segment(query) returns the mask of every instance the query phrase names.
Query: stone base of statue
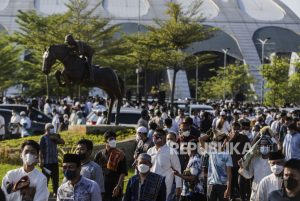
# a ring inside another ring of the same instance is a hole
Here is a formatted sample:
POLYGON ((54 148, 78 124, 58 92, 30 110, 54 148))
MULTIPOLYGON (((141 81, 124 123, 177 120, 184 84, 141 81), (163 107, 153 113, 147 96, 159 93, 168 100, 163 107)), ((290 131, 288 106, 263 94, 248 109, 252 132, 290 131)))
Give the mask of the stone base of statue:
POLYGON ((134 127, 133 126, 117 125, 108 125, 102 124, 104 125, 70 125, 68 129, 69 131, 84 134, 97 134, 102 135, 107 131, 113 131, 115 132, 120 131, 124 131, 127 129, 134 129, 134 127))

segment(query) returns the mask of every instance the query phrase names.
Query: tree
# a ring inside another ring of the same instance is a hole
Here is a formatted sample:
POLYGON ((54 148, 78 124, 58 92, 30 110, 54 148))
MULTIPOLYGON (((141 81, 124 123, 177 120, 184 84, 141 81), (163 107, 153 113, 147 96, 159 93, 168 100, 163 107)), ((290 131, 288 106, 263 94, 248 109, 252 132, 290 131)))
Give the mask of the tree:
POLYGON ((208 39, 212 34, 215 29, 211 28, 206 28, 200 23, 204 19, 201 17, 196 17, 196 15, 199 11, 202 1, 195 1, 195 3, 191 5, 190 9, 185 12, 180 4, 169 2, 171 3, 167 3, 167 9, 166 13, 169 17, 167 20, 155 19, 156 27, 150 27, 150 30, 157 39, 164 47, 160 48, 162 52, 158 61, 165 66, 172 69, 174 73, 173 74, 171 89, 171 107, 173 107, 175 88, 176 75, 179 70, 184 68, 185 62, 190 55, 184 52, 184 51, 190 44, 208 39))
MULTIPOLYGON (((19 11, 16 22, 19 24, 20 30, 14 33, 11 40, 23 46, 30 52, 31 56, 30 62, 33 64, 29 69, 24 69, 26 77, 24 74, 20 75, 20 83, 23 84, 28 85, 30 89, 30 93, 34 91, 38 94, 43 94, 45 88, 39 83, 44 83, 44 76, 40 70, 42 61, 41 56, 45 48, 53 44, 60 44, 64 42, 64 38, 68 33, 72 33, 75 39, 85 41, 93 47, 96 51, 94 58, 94 63, 100 64, 102 66, 117 66, 118 63, 117 56, 126 52, 120 40, 113 39, 116 32, 120 30, 118 26, 109 26, 110 21, 94 13, 102 3, 100 1, 94 8, 89 8, 89 0, 70 0, 67 5, 68 11, 62 14, 55 14, 47 16, 42 16, 34 11, 22 12, 24 11, 19 11)), ((59 87, 53 77, 50 80, 54 92, 59 93, 59 87)), ((60 64, 53 68, 55 69, 62 68, 61 64, 60 64)))
POLYGON ((147 32, 143 33, 139 33, 130 35, 125 37, 126 44, 128 48, 128 54, 124 56, 123 61, 124 62, 128 65, 135 69, 141 69, 144 73, 144 87, 145 85, 144 91, 145 101, 147 101, 148 94, 147 87, 147 74, 149 70, 149 69, 154 70, 158 70, 162 67, 161 66, 157 61, 162 53, 161 47, 162 49, 162 47, 157 39, 153 34, 152 32, 147 32))
POLYGON ((231 64, 224 69, 224 67, 221 67, 215 71, 216 75, 210 78, 206 81, 200 82, 200 93, 201 99, 222 99, 224 93, 226 97, 231 97, 231 99, 235 99, 236 96, 242 92, 249 97, 254 93, 250 88, 250 84, 253 84, 254 78, 249 74, 249 70, 247 65, 231 64))
POLYGON ((1 85, 0 86, 0 91, 2 95, 4 91, 5 90, 16 83, 16 79, 15 74, 16 70, 20 68, 25 63, 23 62, 22 62, 20 58, 22 54, 22 49, 18 46, 15 45, 10 42, 7 33, 1 32, 0 33, 0 73, 1 71, 0 81, 1 85))
POLYGON ((282 106, 286 103, 288 102, 289 96, 289 89, 288 84, 289 76, 288 78, 289 65, 288 60, 284 58, 274 57, 272 59, 272 63, 270 64, 266 64, 262 67, 261 67, 260 71, 265 80, 266 80, 265 87, 267 90, 265 94, 264 104, 274 106, 282 106))

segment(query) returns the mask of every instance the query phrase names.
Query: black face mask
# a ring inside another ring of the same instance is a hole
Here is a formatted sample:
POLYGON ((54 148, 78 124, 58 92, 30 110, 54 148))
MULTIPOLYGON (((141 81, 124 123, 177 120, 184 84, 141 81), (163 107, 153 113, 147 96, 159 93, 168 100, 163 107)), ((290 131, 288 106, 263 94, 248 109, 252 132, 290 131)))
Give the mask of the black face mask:
POLYGON ((289 177, 288 179, 284 179, 283 181, 284 187, 290 190, 291 190, 295 189, 298 185, 298 181, 296 179, 289 177))

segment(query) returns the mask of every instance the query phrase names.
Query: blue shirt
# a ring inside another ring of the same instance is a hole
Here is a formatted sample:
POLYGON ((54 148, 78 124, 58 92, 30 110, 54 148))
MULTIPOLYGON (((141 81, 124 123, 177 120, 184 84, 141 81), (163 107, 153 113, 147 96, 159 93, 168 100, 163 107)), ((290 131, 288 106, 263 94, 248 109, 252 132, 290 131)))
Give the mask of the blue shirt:
POLYGON ((202 163, 201 162, 201 156, 198 154, 196 154, 190 158, 188 162, 186 170, 188 169, 192 175, 197 177, 197 179, 193 185, 193 191, 190 191, 191 185, 191 183, 187 181, 184 180, 183 185, 183 187, 181 195, 186 196, 191 196, 193 192, 194 193, 199 193, 204 194, 203 183, 201 176, 202 163))
POLYGON ((100 192, 99 186, 96 182, 81 176, 81 177, 78 183, 73 186, 69 181, 61 185, 58 190, 57 197, 57 201, 71 201, 69 200, 76 201, 102 201, 102 198, 99 192, 100 192))
POLYGON ((293 158, 300 159, 300 133, 297 133, 292 135, 291 144, 291 158, 293 158))
POLYGON ((222 185, 227 185, 227 167, 231 167, 233 166, 232 159, 229 153, 223 152, 211 152, 213 153, 209 153, 209 157, 208 174, 208 184, 211 185, 217 184, 222 185))
POLYGON ((44 164, 53 164, 58 163, 58 156, 57 145, 54 141, 50 139, 50 135, 53 135, 51 134, 46 134, 42 136, 40 140, 40 146, 42 154, 43 154, 44 164))

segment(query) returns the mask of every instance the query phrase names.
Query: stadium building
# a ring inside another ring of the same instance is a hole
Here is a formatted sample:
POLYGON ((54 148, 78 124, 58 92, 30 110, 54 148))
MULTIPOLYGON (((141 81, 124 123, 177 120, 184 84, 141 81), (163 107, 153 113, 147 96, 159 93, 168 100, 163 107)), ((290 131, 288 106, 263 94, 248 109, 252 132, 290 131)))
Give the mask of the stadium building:
MULTIPOLYGON (((209 52, 218 55, 218 60, 214 63, 201 68, 198 76, 200 80, 205 78, 211 76, 209 69, 219 66, 223 66, 226 57, 226 64, 233 63, 238 60, 250 66, 250 73, 256 78, 256 82, 253 88, 256 92, 257 96, 260 97, 262 92, 262 79, 259 73, 259 68, 262 62, 269 60, 271 54, 284 54, 291 58, 291 62, 296 58, 299 51, 300 41, 300 0, 204 0, 201 6, 201 12, 205 18, 204 24, 208 26, 219 28, 215 36, 206 41, 193 43, 187 51, 191 54, 201 54, 209 52)), ((171 0, 90 0, 90 7, 102 1, 98 11, 101 15, 112 19, 111 25, 120 24, 123 31, 129 34, 143 30, 143 25, 154 25, 153 18, 167 19, 165 12, 166 8, 165 4, 171 0)), ((18 10, 23 10, 23 11, 35 9, 40 13, 45 15, 64 12, 68 9, 65 5, 69 0, 0 0, 0 30, 3 29, 11 33, 19 28, 15 21, 18 10)), ((191 72, 181 71, 177 75, 175 97, 179 98, 190 97, 193 90, 186 90, 189 86, 188 80, 195 78, 195 73, 191 72)), ((186 10, 193 0, 173 0, 174 2, 181 3, 186 10)), ((172 71, 167 70, 166 78, 171 83, 172 71)))

